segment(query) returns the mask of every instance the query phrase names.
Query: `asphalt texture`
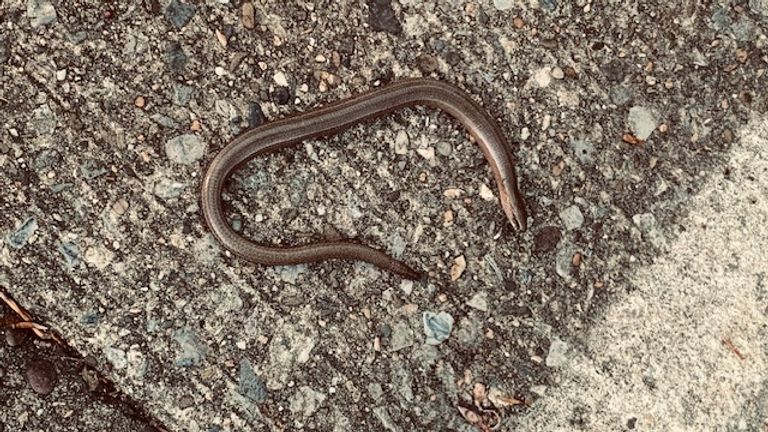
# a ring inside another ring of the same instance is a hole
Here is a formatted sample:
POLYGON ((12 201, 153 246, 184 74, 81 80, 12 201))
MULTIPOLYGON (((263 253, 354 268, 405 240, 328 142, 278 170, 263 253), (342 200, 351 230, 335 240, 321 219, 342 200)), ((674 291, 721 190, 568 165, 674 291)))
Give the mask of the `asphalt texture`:
MULTIPOLYGON (((0 422, 6 430, 83 430, 112 419, 133 429, 185 431, 344 430, 499 430, 765 430, 766 410, 766 298, 761 267, 765 261, 765 144, 768 5, 764 0, 708 2, 474 1, 162 1, 112 2, 13 0, 0 3, 0 287, 66 343, 63 347, 30 337, 18 347, 3 346, 0 363, 0 422), (423 282, 409 282, 364 263, 334 262, 268 268, 233 257, 211 237, 200 212, 200 181, 211 158, 244 130, 408 77, 443 79, 465 90, 497 119, 509 141, 529 215, 528 230, 516 233, 504 216, 487 162, 461 126, 445 114, 427 109, 406 109, 324 139, 309 141, 249 162, 233 175, 224 193, 233 228, 258 242, 288 246, 344 237, 380 248, 429 275, 423 282), (30 361, 49 361, 62 375, 50 394, 41 397, 25 374, 30 361)), ((14 320, 14 312, 5 310, 4 326, 14 320)))

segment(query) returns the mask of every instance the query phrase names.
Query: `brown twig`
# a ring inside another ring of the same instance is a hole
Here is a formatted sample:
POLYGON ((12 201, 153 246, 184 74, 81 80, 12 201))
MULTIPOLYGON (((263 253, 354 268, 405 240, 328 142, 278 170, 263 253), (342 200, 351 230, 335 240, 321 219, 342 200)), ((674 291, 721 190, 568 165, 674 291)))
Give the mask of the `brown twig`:
POLYGON ((47 327, 37 323, 29 321, 23 321, 21 322, 13 323, 8 325, 9 328, 14 329, 38 330, 45 332, 49 329, 47 327))
POLYGON ((53 340, 63 346, 63 342, 45 326, 35 322, 31 314, 19 305, 13 299, 9 297, 0 289, 0 299, 20 317, 22 321, 8 325, 9 328, 22 329, 28 329, 33 331, 37 337, 47 340, 53 340))
POLYGON ((721 341, 726 348, 727 348, 737 356, 742 361, 746 359, 746 358, 738 349, 733 343, 730 339, 726 338, 722 339, 721 340, 721 341))

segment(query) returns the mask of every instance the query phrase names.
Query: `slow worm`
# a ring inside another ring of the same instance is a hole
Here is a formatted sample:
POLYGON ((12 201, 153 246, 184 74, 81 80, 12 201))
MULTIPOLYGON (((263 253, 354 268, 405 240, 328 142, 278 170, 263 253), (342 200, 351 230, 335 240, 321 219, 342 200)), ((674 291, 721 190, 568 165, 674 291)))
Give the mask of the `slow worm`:
POLYGON ((381 117, 401 108, 422 105, 445 111, 460 122, 476 140, 490 165, 498 187, 501 205, 509 221, 519 230, 526 229, 526 214, 524 204, 518 188, 513 161, 507 142, 493 118, 466 93, 453 85, 429 79, 406 79, 308 112, 262 125, 243 133, 234 139, 218 153, 209 166, 202 184, 202 211, 212 233, 224 247, 239 256, 255 263, 269 266, 298 264, 333 259, 359 260, 365 261, 409 279, 418 279, 422 275, 406 264, 387 255, 383 252, 364 245, 345 241, 322 242, 294 247, 277 247, 258 244, 241 236, 232 229, 225 216, 222 205, 222 192, 225 181, 236 168, 257 155, 291 146, 309 139, 335 134, 363 121, 381 117))

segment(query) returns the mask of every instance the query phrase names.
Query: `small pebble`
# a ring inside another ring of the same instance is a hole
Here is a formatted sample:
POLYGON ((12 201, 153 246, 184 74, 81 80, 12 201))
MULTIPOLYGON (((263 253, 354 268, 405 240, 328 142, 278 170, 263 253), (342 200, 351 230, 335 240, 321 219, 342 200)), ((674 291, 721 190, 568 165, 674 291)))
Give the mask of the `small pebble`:
POLYGON ((173 102, 175 105, 184 106, 188 104, 191 99, 195 91, 194 87, 183 85, 174 85, 173 102))
MULTIPOLYGON (((724 142, 729 144, 733 142, 735 137, 733 131, 729 129, 727 129, 722 132, 721 137, 721 138, 724 142)), ((666 132, 667 130, 666 126, 664 123, 665 128, 666 129, 661 132, 666 132)), ((660 125, 660 129, 661 131, 661 127, 660 125)))
POLYGON ((256 375, 249 361, 244 359, 240 361, 239 370, 239 378, 238 389, 239 393, 257 403, 265 402, 267 397, 267 390, 264 381, 256 375))
POLYGON ((557 8, 557 0, 539 0, 540 7, 544 10, 547 11, 551 11, 557 8))
POLYGON ((6 240, 8 245, 15 249, 19 249, 23 247, 39 227, 35 218, 28 218, 11 233, 7 236, 6 240))
POLYGON ((266 122, 266 118, 261 107, 259 103, 255 102, 250 102, 248 108, 248 124, 249 128, 253 128, 261 125, 266 122))
POLYGON ((656 128, 657 120, 653 112, 649 108, 642 106, 633 106, 629 111, 628 118, 627 120, 632 131, 636 137, 643 141, 647 140, 648 138, 656 128))
POLYGON ((175 129, 178 127, 178 123, 174 119, 159 113, 154 113, 150 117, 153 121, 160 125, 170 129, 175 129))
POLYGON ((448 198, 455 199, 460 197, 463 192, 463 190, 456 188, 449 188, 451 189, 446 189, 443 193, 444 196, 448 198))
POLYGON ((483 183, 480 187, 480 191, 479 193, 481 198, 487 201, 491 201, 495 199, 493 192, 488 186, 483 183))
POLYGON ((46 360, 33 360, 27 364, 25 372, 26 379, 30 387, 37 393, 43 395, 47 395, 52 392, 56 385, 58 376, 55 366, 50 362, 46 360))
POLYGON ((592 163, 594 160, 595 148, 591 141, 584 140, 580 139, 573 139, 570 143, 572 149, 574 153, 581 163, 592 163))
POLYGON ((450 272, 451 280, 454 281, 458 280, 463 274, 466 268, 466 260, 463 255, 454 259, 453 264, 451 267, 450 272))
POLYGON ((435 150, 432 146, 425 148, 420 148, 416 150, 418 154, 422 156, 423 158, 427 160, 431 160, 435 158, 435 150))
POLYGON ((154 185, 153 189, 153 193, 159 197, 167 200, 177 198, 183 193, 186 188, 185 184, 178 182, 172 180, 167 178, 160 178, 154 185))
POLYGON ((437 144, 437 151, 440 155, 448 157, 452 152, 452 148, 451 144, 445 141, 442 141, 437 144))
POLYGON ((88 368, 84 368, 81 373, 81 376, 86 384, 88 390, 92 392, 96 391, 99 387, 100 382, 99 377, 97 372, 92 369, 88 368))
POLYGON ((551 82, 552 78, 550 68, 546 67, 538 69, 534 73, 533 78, 536 83, 540 88, 544 88, 548 86, 551 82))
POLYGON ((480 292, 475 294, 472 298, 467 301, 467 305, 473 308, 484 312, 488 312, 488 294, 485 292, 480 292))
POLYGON ((27 0, 27 16, 30 20, 31 27, 34 28, 55 22, 57 18, 57 14, 54 6, 50 0, 27 0))
POLYGON ((600 69, 608 81, 616 83, 623 81, 625 74, 624 68, 625 69, 624 65, 622 61, 618 59, 614 59, 609 62, 601 66, 600 69))
POLYGON ((552 341, 549 350, 549 352, 546 358, 546 366, 554 368, 559 367, 563 365, 567 362, 566 354, 568 350, 568 344, 556 337, 552 341))
POLYGON ((423 54, 418 57, 417 62, 418 67, 422 73, 426 74, 430 74, 434 72, 438 69, 439 65, 436 58, 434 56, 423 54))
POLYGON ((400 288, 405 295, 409 295, 411 294, 413 290, 414 282, 411 280, 402 280, 400 284, 400 288))
POLYGON ((583 225, 584 221, 584 217, 580 209, 577 205, 573 205, 561 211, 559 215, 560 219, 562 220, 566 230, 570 231, 579 228, 583 225))
POLYGON ((175 41, 172 41, 167 45, 165 53, 165 59, 168 66, 170 70, 174 72, 179 73, 183 72, 188 60, 187 56, 183 50, 180 43, 175 41))
POLYGON ((415 340, 413 332, 407 324, 403 322, 397 322, 392 326, 391 333, 391 338, 390 336, 388 351, 395 352, 411 346, 414 344, 415 340))
POLYGON ((451 50, 445 54, 445 59, 447 63, 451 66, 455 66, 459 64, 461 60, 461 57, 458 52, 451 50))
POLYGON ((632 221, 639 229, 642 232, 643 238, 651 242, 654 246, 662 248, 666 246, 666 239, 658 221, 652 213, 644 213, 640 214, 636 214, 632 216, 632 221))
POLYGON ((517 29, 521 29, 523 28, 525 24, 522 18, 518 17, 517 17, 513 19, 513 24, 517 29))
POLYGON ((408 150, 409 138, 405 130, 399 130, 395 138, 394 147, 395 154, 401 155, 405 155, 408 150))
POLYGON ((250 2, 244 2, 241 9, 242 17, 242 23, 245 28, 249 29, 253 29, 255 26, 255 10, 253 4, 250 2))
POLYGON ((553 78, 559 80, 563 79, 565 75, 563 71, 560 67, 555 67, 551 70, 551 74, 553 78))
POLYGON ((288 82, 286 77, 284 73, 279 71, 273 75, 273 80, 274 80, 276 84, 282 87, 288 87, 288 82))
POLYGON ((78 245, 71 241, 66 241, 59 244, 57 250, 62 254, 64 258, 64 262, 67 267, 71 269, 75 267, 79 264, 80 260, 80 251, 78 245))
POLYGON ((578 73, 577 72, 574 68, 570 66, 566 66, 564 69, 564 75, 570 79, 574 79, 578 77, 578 73))
POLYGON ((216 29, 215 32, 216 37, 219 43, 222 47, 226 48, 228 44, 228 40, 225 34, 220 31, 222 30, 216 29))
POLYGON ((165 10, 165 17, 170 23, 178 29, 183 28, 193 17, 195 15, 196 9, 195 5, 183 3, 177 0, 171 0, 171 1, 165 10))
POLYGON ((453 223, 454 219, 454 215, 453 211, 449 210, 447 210, 447 211, 443 213, 443 226, 451 226, 453 223))
POLYGON ((203 141, 197 136, 193 134, 186 134, 176 137, 166 142, 165 147, 166 154, 169 159, 175 162, 183 164, 190 164, 195 162, 203 157, 207 147, 203 141))
POLYGON ((452 330, 454 320, 452 316, 446 312, 435 313, 427 311, 423 313, 423 320, 424 330, 427 337, 426 343, 430 345, 438 345, 448 339, 452 330))
POLYGON ((747 60, 749 56, 749 52, 745 49, 740 48, 736 50, 736 58, 738 62, 742 63, 746 63, 747 60))
POLYGON ((173 336, 174 340, 178 343, 179 347, 176 358, 175 364, 179 366, 199 366, 205 359, 208 349, 206 345, 202 343, 195 333, 188 328, 177 329, 173 336))
POLYGON ((238 52, 232 55, 232 57, 228 67, 229 71, 232 72, 236 70, 247 56, 248 56, 248 54, 244 52, 238 52))
POLYGON ((534 236, 534 252, 549 252, 555 249, 561 238, 560 228, 554 226, 545 226, 534 236))
POLYGON ((183 395, 179 400, 178 404, 180 409, 185 409, 190 407, 194 405, 195 402, 193 397, 189 395, 183 395))
POLYGON ((144 108, 145 104, 145 99, 143 96, 139 96, 135 99, 134 103, 137 108, 144 108))
POLYGON ((373 31, 381 31, 389 33, 393 35, 399 35, 402 31, 402 26, 397 17, 391 4, 391 0, 369 0, 367 1, 369 8, 369 23, 373 31))
POLYGON ((571 263, 573 267, 578 267, 581 265, 582 259, 582 255, 579 251, 572 256, 572 258, 571 263))
POLYGON ((28 127, 35 132, 37 136, 50 135, 55 131, 57 124, 57 114, 52 110, 48 104, 43 104, 32 111, 32 117, 28 123, 28 127))
POLYGON ((282 87, 276 87, 272 93, 272 99, 276 104, 281 105, 285 105, 289 103, 291 97, 289 88, 280 86, 282 87))
POLYGON ((562 245, 556 254, 555 261, 555 270, 558 275, 564 279, 569 280, 577 274, 578 268, 573 266, 573 255, 578 251, 571 245, 566 243, 562 245))

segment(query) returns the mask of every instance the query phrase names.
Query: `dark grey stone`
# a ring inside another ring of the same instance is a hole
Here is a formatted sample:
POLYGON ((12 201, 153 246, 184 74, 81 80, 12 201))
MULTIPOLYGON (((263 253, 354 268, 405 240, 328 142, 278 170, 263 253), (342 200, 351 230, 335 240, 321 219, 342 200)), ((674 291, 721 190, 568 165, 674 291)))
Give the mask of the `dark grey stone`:
POLYGON ((184 52, 180 43, 172 40, 166 47, 165 56, 166 63, 170 70, 177 73, 182 73, 184 70, 188 61, 187 55, 184 52))
POLYGON ((172 0, 166 8, 164 15, 168 21, 178 29, 182 28, 194 17, 197 8, 191 4, 183 3, 177 0, 172 0))
POLYGON ((8 245, 15 249, 19 249, 23 247, 38 228, 37 220, 32 217, 25 220, 21 225, 17 227, 15 231, 8 235, 7 240, 8 245))
POLYGON ((257 376, 256 375, 249 361, 245 359, 240 361, 239 376, 238 391, 243 395, 257 403, 265 402, 267 397, 267 390, 264 381, 257 376))
POLYGON ((391 0, 369 0, 368 3, 370 13, 369 18, 369 22, 373 31, 383 31, 394 35, 398 35, 402 33, 402 25, 398 20, 391 5, 391 0))

